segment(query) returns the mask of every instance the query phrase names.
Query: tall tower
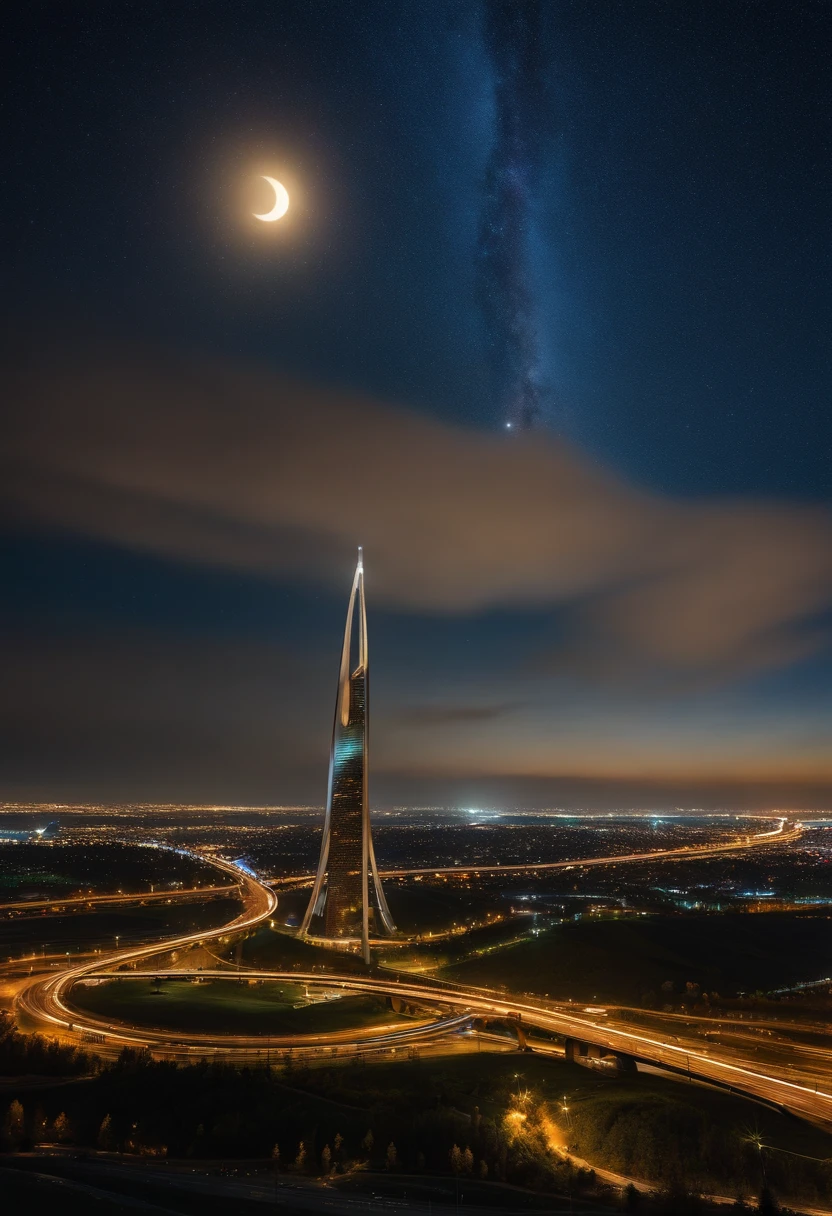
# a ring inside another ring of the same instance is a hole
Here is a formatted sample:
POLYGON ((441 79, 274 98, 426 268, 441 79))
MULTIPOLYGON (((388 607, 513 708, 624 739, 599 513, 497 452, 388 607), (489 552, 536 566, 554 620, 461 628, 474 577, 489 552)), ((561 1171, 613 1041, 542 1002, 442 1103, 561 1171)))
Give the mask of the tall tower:
POLYGON ((369 932, 393 934, 395 929, 378 874, 370 828, 368 793, 368 647, 362 551, 360 547, 348 608, 339 677, 330 756, 328 794, 320 858, 312 892, 299 935, 336 942, 360 942, 364 961, 370 962, 369 932), (353 637, 356 602, 358 606, 357 637, 353 637))

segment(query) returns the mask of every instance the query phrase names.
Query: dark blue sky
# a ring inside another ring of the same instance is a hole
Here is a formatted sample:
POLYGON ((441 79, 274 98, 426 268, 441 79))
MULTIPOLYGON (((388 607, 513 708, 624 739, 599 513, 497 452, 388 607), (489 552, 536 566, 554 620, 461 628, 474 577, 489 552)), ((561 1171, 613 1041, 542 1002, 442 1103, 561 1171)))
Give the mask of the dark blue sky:
MULTIPOLYGON (((341 394, 367 393, 394 417, 402 405, 439 424, 443 479, 452 481, 458 442, 512 445, 506 420, 518 420, 513 377, 533 379, 541 408, 539 424, 516 445, 531 461, 565 440, 575 460, 625 484, 628 512, 650 491, 649 525, 639 524, 637 551, 660 544, 663 580, 677 550, 707 585, 735 564, 724 537, 766 554, 715 604, 685 612, 690 595, 645 606, 628 598, 645 575, 641 555, 542 593, 497 590, 494 577, 466 606, 456 586, 430 604, 396 590, 380 555, 373 603, 373 550, 365 536, 338 533, 340 566, 306 571, 295 552, 267 567, 206 543, 171 545, 105 505, 93 513, 55 492, 60 376, 19 449, 21 427, 31 426, 27 392, 7 394, 10 452, 2 608, 11 675, 1 707, 0 795, 320 801, 343 596, 353 543, 366 540, 380 795, 560 800, 826 798, 831 702, 828 519, 781 514, 832 498, 830 409, 830 11, 827 4, 35 3, 13 18, 12 64, 4 88, 5 328, 14 385, 21 346, 29 369, 69 342, 84 363, 127 340, 148 359, 220 360, 234 374, 251 361, 341 394), (289 185, 293 206, 281 231, 265 233, 245 219, 264 200, 257 174, 272 171, 289 185), (675 617, 683 638, 637 650, 629 623, 675 617), (746 630, 714 642, 708 615, 749 619, 746 630)), ((541 508, 519 504, 526 475, 506 471, 527 573, 550 558, 541 508)), ((72 473, 101 487, 120 460, 75 423, 72 473)), ((211 508, 238 518, 252 431, 237 447, 233 393, 222 418, 230 458, 243 486, 211 508)), ((466 552, 463 519, 489 530, 488 495, 443 506, 466 552)), ((406 504, 389 510, 404 562, 438 524, 402 525, 406 504)), ((111 400, 115 440, 127 450, 142 405, 111 400)), ((190 415, 194 467, 206 479, 198 412, 190 415)), ((321 531, 305 508, 287 547, 321 531)), ((151 463, 119 482, 148 495, 151 463)), ((367 519, 385 514, 385 494, 367 491, 367 519)), ((563 528, 577 507, 571 498, 558 516, 563 528)), ((389 446, 367 457, 387 469, 389 446)))

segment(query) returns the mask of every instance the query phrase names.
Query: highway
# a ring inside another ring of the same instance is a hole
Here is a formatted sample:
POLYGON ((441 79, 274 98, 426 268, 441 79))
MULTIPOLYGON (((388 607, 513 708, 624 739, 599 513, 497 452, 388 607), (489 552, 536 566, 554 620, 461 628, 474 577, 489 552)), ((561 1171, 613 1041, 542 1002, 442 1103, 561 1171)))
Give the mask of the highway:
MULTIPOLYGON (((382 1036, 353 1031, 269 1041, 274 1048, 336 1046, 358 1052, 376 1048, 406 1047, 414 1040, 457 1031, 463 1023, 476 1017, 500 1021, 519 1019, 524 1028, 534 1028, 595 1044, 610 1051, 625 1054, 641 1062, 668 1067, 691 1077, 716 1083, 769 1102, 816 1121, 832 1125, 832 1095, 802 1077, 795 1079, 788 1065, 770 1068, 710 1042, 706 1048, 696 1039, 687 1040, 678 1035, 659 1037, 659 1032, 643 1032, 545 1002, 538 1002, 504 993, 432 979, 415 981, 396 976, 324 976, 319 972, 282 971, 155 971, 131 975, 110 970, 97 973, 107 978, 228 979, 241 978, 305 984, 356 993, 369 993, 400 998, 418 1005, 446 1005, 458 1014, 424 1027, 393 1027, 382 1036)), ((157 1051, 172 1048, 212 1046, 228 1053, 264 1047, 264 1038, 191 1036, 162 1030, 123 1031, 71 1010, 60 1002, 61 1019, 73 1019, 76 1030, 82 1025, 101 1034, 102 1028, 121 1041, 142 1041, 157 1051)), ((823 1072, 828 1080, 828 1064, 823 1072)))
MULTIPOLYGON (((76 980, 94 973, 105 965, 129 967, 144 959, 244 931, 257 925, 271 916, 277 908, 277 897, 271 889, 236 864, 214 856, 206 858, 200 855, 201 860, 208 860, 238 884, 243 908, 236 918, 219 928, 195 932, 137 947, 115 951, 91 961, 70 967, 56 975, 45 978, 38 977, 20 991, 15 1001, 15 1008, 27 1015, 41 1026, 61 1035, 76 1039, 85 1033, 101 1034, 98 1029, 85 1026, 83 1018, 64 1004, 63 997, 76 980)), ((128 1036, 105 1033, 103 1037, 133 1044, 143 1042, 140 1035, 128 1036)))
POLYGON ((28 900, 5 903, 0 903, 0 915, 7 913, 49 911, 57 913, 69 910, 83 910, 127 904, 144 904, 154 902, 163 902, 167 903, 196 898, 232 896, 238 893, 238 886, 234 885, 212 886, 131 893, 97 894, 36 900, 28 900))
MULTIPOLYGON (((769 831, 752 834, 744 834, 729 841, 703 845, 692 845, 626 854, 617 854, 577 859, 545 862, 456 864, 449 866, 385 869, 380 871, 381 878, 391 878, 453 875, 463 877, 475 874, 493 874, 580 869, 590 867, 668 860, 689 860, 733 853, 775 844, 793 843, 804 833, 801 825, 786 826, 787 820, 779 818, 777 827, 769 831)), ((314 872, 290 876, 277 876, 269 881, 272 885, 285 886, 292 884, 304 885, 314 881, 314 872)))
POLYGON ((400 877, 454 874, 458 875, 560 870, 661 860, 687 860, 737 852, 774 843, 780 844, 797 840, 802 833, 802 828, 796 825, 787 829, 785 819, 780 819, 776 828, 770 831, 738 837, 730 841, 705 845, 691 845, 643 852, 573 860, 519 863, 497 863, 385 870, 381 872, 383 877, 400 877))
MULTIPOLYGON (((268 980, 322 986, 347 992, 399 997, 418 1006, 447 1008, 447 1016, 417 1025, 396 1024, 379 1033, 378 1028, 269 1040, 274 1047, 345 1051, 406 1047, 458 1032, 461 1026, 475 1018, 503 1021, 519 1020, 523 1027, 581 1040, 645 1063, 667 1067, 699 1079, 714 1082, 824 1124, 832 1125, 832 1096, 827 1052, 804 1048, 799 1067, 782 1061, 761 1063, 732 1047, 654 1030, 643 1030, 593 1013, 534 998, 439 980, 391 974, 379 975, 323 974, 319 971, 163 970, 146 965, 155 956, 247 930, 273 915, 277 901, 273 890, 232 862, 211 857, 214 864, 239 883, 244 906, 239 916, 224 926, 113 953, 67 969, 57 975, 36 978, 17 995, 16 1008, 40 1026, 75 1040, 91 1035, 113 1049, 125 1044, 151 1046, 154 1052, 180 1058, 193 1051, 217 1050, 242 1057, 264 1047, 264 1036, 196 1036, 113 1025, 79 1012, 67 1002, 74 982, 93 976, 195 978, 268 980)), ((763 837, 769 844, 775 834, 779 843, 795 837, 781 822, 778 830, 763 837)), ((727 852, 732 845, 719 845, 714 848, 727 852)))

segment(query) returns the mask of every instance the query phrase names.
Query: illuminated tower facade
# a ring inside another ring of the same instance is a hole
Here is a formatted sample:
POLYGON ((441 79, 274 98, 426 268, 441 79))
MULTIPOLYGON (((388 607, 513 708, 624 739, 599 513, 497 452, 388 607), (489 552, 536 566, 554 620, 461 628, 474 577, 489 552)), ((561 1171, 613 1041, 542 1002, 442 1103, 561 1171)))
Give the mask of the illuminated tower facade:
POLYGON ((310 900, 300 931, 302 936, 346 944, 359 942, 365 961, 370 962, 369 936, 396 932, 377 870, 370 826, 368 794, 368 652, 362 551, 360 547, 347 614, 336 701, 330 758, 327 803, 320 858, 310 900))

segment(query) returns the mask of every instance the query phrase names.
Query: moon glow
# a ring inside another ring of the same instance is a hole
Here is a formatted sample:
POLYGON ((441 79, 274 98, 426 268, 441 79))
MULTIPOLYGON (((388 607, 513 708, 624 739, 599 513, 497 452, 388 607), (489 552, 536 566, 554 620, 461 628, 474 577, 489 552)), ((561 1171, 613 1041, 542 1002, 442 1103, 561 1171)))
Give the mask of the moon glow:
POLYGON ((264 180, 268 182, 274 190, 275 198, 274 206, 270 211, 261 214, 253 213, 254 217, 263 222, 273 222, 283 217, 289 208, 289 195, 282 183, 271 177, 262 175, 264 180))

